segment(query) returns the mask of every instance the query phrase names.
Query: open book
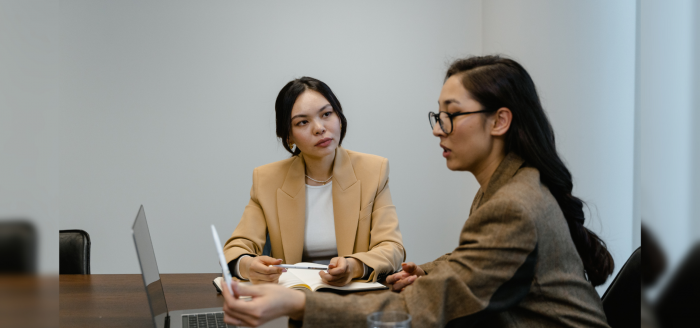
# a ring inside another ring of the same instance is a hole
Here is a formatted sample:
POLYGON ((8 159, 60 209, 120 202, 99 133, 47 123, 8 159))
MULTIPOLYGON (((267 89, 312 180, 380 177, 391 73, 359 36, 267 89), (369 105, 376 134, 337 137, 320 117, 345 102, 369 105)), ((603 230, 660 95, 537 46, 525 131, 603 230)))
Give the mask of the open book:
MULTIPOLYGON (((316 291, 324 289, 330 289, 346 291, 365 291, 370 290, 389 289, 386 286, 376 282, 353 282, 341 287, 324 284, 319 274, 319 270, 299 269, 287 269, 287 272, 281 273, 279 280, 279 285, 294 289, 307 289, 312 291, 316 291)), ((221 292, 223 283, 225 283, 222 277, 217 277, 213 282, 218 292, 221 292)), ((319 265, 318 264, 302 262, 294 265, 307 266, 311 267, 319 265)))

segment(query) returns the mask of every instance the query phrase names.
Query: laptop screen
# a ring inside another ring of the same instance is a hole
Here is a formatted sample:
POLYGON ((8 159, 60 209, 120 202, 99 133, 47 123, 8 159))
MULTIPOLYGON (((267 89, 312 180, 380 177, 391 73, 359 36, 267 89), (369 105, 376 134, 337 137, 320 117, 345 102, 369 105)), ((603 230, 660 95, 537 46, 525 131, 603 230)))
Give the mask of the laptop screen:
POLYGON ((145 286, 151 311, 156 327, 160 328, 165 326, 165 322, 168 311, 156 261, 155 255, 147 223, 143 206, 141 206, 135 220, 132 228, 133 236, 145 286))

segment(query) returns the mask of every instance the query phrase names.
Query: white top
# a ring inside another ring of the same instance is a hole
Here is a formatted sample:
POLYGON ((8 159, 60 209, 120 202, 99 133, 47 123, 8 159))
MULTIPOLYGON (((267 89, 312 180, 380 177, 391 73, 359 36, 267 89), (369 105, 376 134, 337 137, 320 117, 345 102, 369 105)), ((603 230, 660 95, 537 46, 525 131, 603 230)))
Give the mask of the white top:
MULTIPOLYGON (((332 190, 332 182, 321 186, 314 186, 306 185, 306 216, 304 246, 302 257, 302 262, 310 262, 328 265, 333 257, 337 257, 337 246, 335 233, 334 220, 332 190)), ((368 269, 367 265, 363 263, 363 277, 368 276, 368 269)))
MULTIPOLYGON (((337 257, 337 246, 335 233, 332 192, 332 181, 327 184, 322 186, 314 186, 306 185, 306 204, 304 244, 302 256, 302 262, 310 262, 328 265, 333 257, 337 257)), ((234 274, 241 279, 239 268, 240 261, 237 261, 234 274)), ((363 263, 364 278, 368 273, 368 267, 363 263)), ((242 258, 249 255, 241 255, 242 258)))
POLYGON ((332 181, 322 186, 314 186, 306 185, 306 213, 304 243, 302 258, 302 262, 310 262, 329 265, 331 259, 337 256, 337 251, 334 221, 332 190, 332 181))

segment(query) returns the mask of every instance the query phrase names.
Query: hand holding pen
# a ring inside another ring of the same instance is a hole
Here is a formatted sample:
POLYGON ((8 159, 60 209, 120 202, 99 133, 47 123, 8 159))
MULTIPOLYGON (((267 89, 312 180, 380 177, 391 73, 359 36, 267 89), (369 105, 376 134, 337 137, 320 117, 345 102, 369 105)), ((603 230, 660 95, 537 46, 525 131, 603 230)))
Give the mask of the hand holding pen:
POLYGON ((278 283, 280 275, 288 270, 285 268, 275 266, 282 263, 282 259, 277 259, 267 256, 258 256, 256 257, 244 257, 240 259, 239 270, 242 277, 250 280, 253 284, 274 283, 274 284, 278 283))

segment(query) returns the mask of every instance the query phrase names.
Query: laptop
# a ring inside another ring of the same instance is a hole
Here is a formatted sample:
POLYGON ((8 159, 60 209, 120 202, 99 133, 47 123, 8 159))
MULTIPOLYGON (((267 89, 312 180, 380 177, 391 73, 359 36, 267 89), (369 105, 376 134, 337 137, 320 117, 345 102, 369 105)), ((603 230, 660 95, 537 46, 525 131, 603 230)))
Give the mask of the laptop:
POLYGON ((223 321, 223 312, 221 307, 173 311, 168 311, 157 265, 155 255, 143 206, 141 206, 136 217, 132 228, 134 241, 144 283, 149 304, 154 323, 154 327, 159 328, 235 328, 235 326, 226 325, 223 321))

